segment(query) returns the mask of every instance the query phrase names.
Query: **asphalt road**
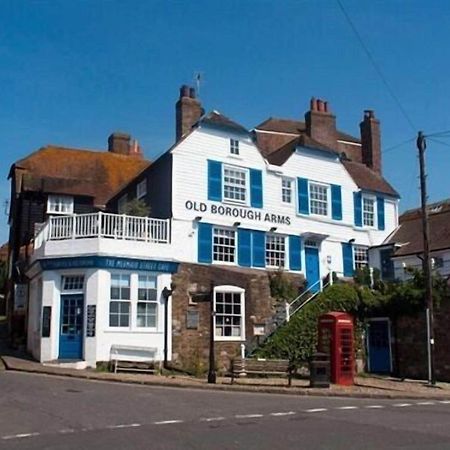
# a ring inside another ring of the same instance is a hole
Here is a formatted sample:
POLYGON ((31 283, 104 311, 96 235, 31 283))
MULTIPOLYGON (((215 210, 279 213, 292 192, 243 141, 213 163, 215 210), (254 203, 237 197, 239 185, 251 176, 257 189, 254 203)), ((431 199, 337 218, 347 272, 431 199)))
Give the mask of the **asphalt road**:
POLYGON ((90 381, 0 371, 0 448, 15 449, 97 449, 184 449, 335 449, 450 449, 450 402, 424 401, 373 400, 257 394, 154 387, 90 381))

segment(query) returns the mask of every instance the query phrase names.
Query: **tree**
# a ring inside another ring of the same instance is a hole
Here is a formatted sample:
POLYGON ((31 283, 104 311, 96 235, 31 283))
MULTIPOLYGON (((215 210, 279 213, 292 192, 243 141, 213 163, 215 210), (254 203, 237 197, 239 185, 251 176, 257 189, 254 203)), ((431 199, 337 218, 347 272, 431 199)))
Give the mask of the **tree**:
POLYGON ((124 208, 124 213, 131 216, 145 217, 149 216, 151 211, 150 206, 145 203, 142 199, 138 199, 136 198, 132 200, 128 202, 127 202, 124 208))

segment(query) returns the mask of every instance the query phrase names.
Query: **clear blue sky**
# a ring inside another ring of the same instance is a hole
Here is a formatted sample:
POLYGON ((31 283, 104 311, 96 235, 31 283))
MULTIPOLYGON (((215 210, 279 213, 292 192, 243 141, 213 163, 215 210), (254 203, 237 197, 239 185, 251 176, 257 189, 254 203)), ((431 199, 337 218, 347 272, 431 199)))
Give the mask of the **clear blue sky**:
MULTIPOLYGON (((147 157, 152 158, 172 144, 174 136, 174 107, 180 84, 192 82, 194 71, 204 72, 201 100, 207 110, 216 109, 250 128, 270 116, 302 118, 312 95, 328 100, 342 130, 359 135, 359 124, 364 109, 373 108, 381 121, 383 147, 388 148, 415 136, 419 128, 428 133, 450 129, 450 2, 434 0, 342 1, 371 52, 414 124, 414 129, 408 124, 375 71, 334 0, 258 0, 133 1, 1 0, 0 5, 0 147, 2 156, 0 190, 1 197, 0 241, 8 239, 3 203, 9 197, 8 170, 14 161, 49 143, 78 147, 105 149, 108 134, 114 130, 127 131, 140 140, 147 157)), ((414 141, 384 154, 384 174, 402 195, 402 210, 419 204, 417 162, 414 141)), ((448 197, 450 148, 430 141, 428 147, 429 187, 431 201, 448 197)), ((450 137, 443 141, 450 145, 450 137)))

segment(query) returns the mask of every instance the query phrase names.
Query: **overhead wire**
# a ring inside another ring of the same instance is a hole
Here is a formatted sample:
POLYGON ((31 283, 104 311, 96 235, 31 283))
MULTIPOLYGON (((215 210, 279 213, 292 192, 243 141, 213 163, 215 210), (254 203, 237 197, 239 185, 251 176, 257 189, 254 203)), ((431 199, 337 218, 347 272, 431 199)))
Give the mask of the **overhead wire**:
POLYGON ((404 117, 407 122, 411 128, 415 131, 417 130, 402 104, 387 80, 368 47, 367 46, 364 41, 341 1, 342 0, 336 0, 336 1, 344 16, 354 33, 358 41, 372 65, 375 70, 383 83, 388 92, 394 101, 404 117))

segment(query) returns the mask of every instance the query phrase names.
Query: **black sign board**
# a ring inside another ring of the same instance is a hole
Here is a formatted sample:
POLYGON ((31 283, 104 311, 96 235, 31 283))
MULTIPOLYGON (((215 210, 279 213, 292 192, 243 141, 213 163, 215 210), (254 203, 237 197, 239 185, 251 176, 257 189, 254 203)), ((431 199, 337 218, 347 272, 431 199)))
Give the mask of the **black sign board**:
POLYGON ((52 307, 50 306, 45 306, 43 307, 42 318, 42 330, 41 330, 43 339, 44 337, 46 338, 50 337, 51 323, 51 311, 52 307))
POLYGON ((206 302, 210 302, 211 300, 211 293, 209 292, 201 292, 197 293, 190 293, 191 301, 195 303, 206 302))
POLYGON ((87 305, 87 321, 86 336, 89 337, 95 337, 96 325, 96 305, 87 305))
POLYGON ((199 327, 199 312, 195 310, 189 310, 187 311, 186 320, 186 325, 187 329, 198 329, 199 327))

